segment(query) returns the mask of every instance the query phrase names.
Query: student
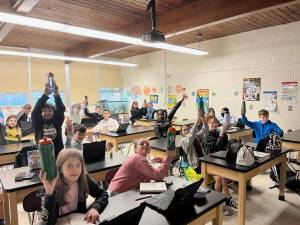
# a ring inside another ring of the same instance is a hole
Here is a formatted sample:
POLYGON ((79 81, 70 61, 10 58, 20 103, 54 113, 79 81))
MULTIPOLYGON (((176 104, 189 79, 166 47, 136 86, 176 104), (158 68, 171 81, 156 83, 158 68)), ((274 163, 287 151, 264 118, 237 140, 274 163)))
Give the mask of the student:
POLYGON ((85 137, 86 131, 86 127, 84 125, 80 124, 75 124, 74 127, 74 134, 72 138, 70 138, 67 136, 65 147, 67 148, 71 148, 81 150, 82 152, 83 148, 83 141, 85 137))
MULTIPOLYGON (((221 127, 221 131, 219 133, 217 129, 218 127, 218 121, 216 117, 209 117, 207 118, 207 122, 209 129, 209 133, 206 139, 205 147, 207 153, 211 153, 219 151, 225 150, 226 147, 228 142, 228 138, 226 134, 226 132, 228 128, 228 126, 224 125, 221 127)), ((223 191, 226 196, 226 203, 225 201, 226 206, 237 209, 238 205, 236 201, 230 196, 229 189, 228 180, 219 176, 214 176, 215 184, 215 190, 219 192, 223 191)), ((230 212, 226 211, 226 215, 230 212)))
POLYGON ((118 129, 119 125, 119 123, 115 120, 111 118, 110 117, 110 111, 106 109, 106 110, 103 111, 103 120, 102 120, 93 128, 93 132, 96 133, 101 132, 106 130, 107 131, 116 131, 118 129))
POLYGON ((206 116, 212 116, 210 117, 215 116, 216 116, 215 113, 215 112, 214 108, 210 107, 209 109, 208 107, 208 115, 206 116))
POLYGON ((198 110, 198 113, 196 122, 191 128, 190 125, 185 125, 181 127, 181 134, 183 137, 181 141, 181 146, 184 152, 188 162, 190 166, 196 170, 196 172, 200 173, 199 161, 199 157, 205 156, 206 154, 203 144, 205 141, 206 137, 208 134, 208 127, 206 122, 200 110, 198 110), (198 133, 198 128, 202 123, 202 128, 198 133))
POLYGON ((109 185, 108 192, 113 195, 131 190, 139 187, 140 182, 147 182, 151 180, 159 181, 168 175, 169 166, 173 158, 176 151, 166 151, 166 156, 162 159, 158 157, 155 161, 160 163, 159 168, 155 169, 148 163, 147 156, 150 152, 149 143, 147 139, 142 138, 134 142, 134 146, 135 154, 128 157, 118 171, 109 185))
POLYGON ((1 110, 1 106, 0 109, 0 124, 4 125, 4 115, 2 111, 1 110))
POLYGON ((276 123, 271 122, 271 120, 269 120, 269 112, 266 110, 263 109, 258 112, 258 113, 260 121, 252 122, 248 120, 245 114, 242 114, 242 120, 245 125, 249 127, 255 131, 256 140, 256 144, 257 143, 262 139, 268 136, 269 134, 274 132, 280 136, 282 136, 284 132, 283 131, 276 123))
POLYGON ((81 104, 75 104, 71 106, 71 108, 70 112, 73 123, 78 124, 82 123, 81 122, 81 117, 80 113, 81 109, 81 104))
POLYGON ((30 104, 25 104, 27 105, 24 105, 22 109, 17 115, 18 125, 20 125, 20 122, 23 121, 27 121, 29 120, 29 116, 31 112, 32 108, 30 104))
POLYGON ((17 123, 17 116, 15 115, 9 115, 6 120, 6 124, 3 128, 3 125, 1 129, 2 136, 3 136, 5 140, 5 144, 11 144, 18 143, 21 141, 22 135, 21 129, 19 127, 17 123))
POLYGON ((38 100, 32 112, 32 120, 33 126, 35 133, 35 140, 38 145, 39 140, 45 137, 52 139, 54 146, 55 152, 55 156, 57 156, 59 152, 64 147, 62 137, 62 125, 64 121, 64 117, 65 107, 59 94, 58 90, 58 86, 55 84, 54 96, 56 108, 54 105, 47 103, 48 97, 50 93, 49 90, 49 84, 46 83, 44 93, 38 100))
POLYGON ((59 176, 50 181, 46 180, 46 174, 42 171, 39 176, 44 188, 44 194, 42 197, 41 211, 38 212, 39 225, 52 225, 56 224, 58 218, 72 212, 81 213, 85 213, 84 219, 87 223, 91 223, 95 224, 100 218, 100 214, 108 203, 108 196, 107 192, 91 179, 86 170, 83 159, 82 152, 75 149, 64 149, 59 154, 56 161, 56 164, 59 176), (86 200, 89 193, 96 200, 88 207, 86 207, 86 200))
POLYGON ((230 116, 230 124, 232 125, 236 125, 237 122, 235 117, 234 116, 230 114, 230 112, 228 108, 225 107, 221 109, 221 113, 219 117, 218 118, 219 123, 222 125, 224 124, 224 118, 225 114, 229 114, 230 116))
POLYGON ((100 122, 103 118, 102 114, 101 113, 101 108, 100 106, 96 106, 95 108, 95 112, 94 113, 90 113, 87 106, 88 106, 88 102, 86 99, 84 102, 84 114, 88 117, 92 117, 95 121, 96 122, 100 122))
POLYGON ((141 108, 138 107, 138 102, 136 101, 135 100, 132 104, 130 112, 131 114, 130 121, 131 119, 132 124, 134 124, 136 120, 141 118, 147 114, 147 104, 144 100, 143 107, 141 108))
POLYGON ((147 105, 147 113, 145 117, 146 120, 153 120, 154 118, 155 108, 154 110, 153 105, 150 101, 147 105))
POLYGON ((155 133, 157 138, 166 137, 167 137, 167 132, 168 128, 172 126, 171 123, 176 112, 182 104, 184 100, 186 97, 187 96, 183 95, 182 99, 175 105, 167 116, 166 118, 165 116, 166 110, 160 109, 156 111, 157 116, 157 120, 155 123, 154 127, 155 133))

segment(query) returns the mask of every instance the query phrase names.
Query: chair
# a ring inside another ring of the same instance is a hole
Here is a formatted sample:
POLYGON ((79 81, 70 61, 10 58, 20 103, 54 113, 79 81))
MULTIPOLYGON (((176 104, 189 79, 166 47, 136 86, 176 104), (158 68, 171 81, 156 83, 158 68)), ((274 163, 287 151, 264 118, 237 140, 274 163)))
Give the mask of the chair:
POLYGON ((110 183, 119 169, 120 168, 115 168, 110 170, 106 173, 105 177, 105 181, 103 183, 103 187, 107 190, 109 186, 110 183))
POLYGON ((41 208, 41 196, 38 195, 39 190, 35 190, 37 191, 34 191, 25 196, 23 200, 23 208, 28 214, 28 218, 31 225, 33 225, 35 218, 36 212, 40 210, 41 208))

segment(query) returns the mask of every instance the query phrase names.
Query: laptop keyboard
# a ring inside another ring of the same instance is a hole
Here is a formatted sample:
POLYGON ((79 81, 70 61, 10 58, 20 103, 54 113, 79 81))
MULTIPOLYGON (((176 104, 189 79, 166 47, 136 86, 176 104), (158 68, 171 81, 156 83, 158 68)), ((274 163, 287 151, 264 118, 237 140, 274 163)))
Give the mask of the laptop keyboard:
POLYGON ((171 190, 168 190, 151 198, 146 201, 147 204, 152 206, 158 209, 163 210, 167 210, 171 203, 175 195, 175 191, 171 190))

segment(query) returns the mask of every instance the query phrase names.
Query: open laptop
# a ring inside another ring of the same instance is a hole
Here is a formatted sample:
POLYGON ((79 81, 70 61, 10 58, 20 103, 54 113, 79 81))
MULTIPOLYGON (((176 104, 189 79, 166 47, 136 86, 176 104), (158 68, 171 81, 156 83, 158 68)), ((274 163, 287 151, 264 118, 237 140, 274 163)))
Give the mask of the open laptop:
POLYGON ((163 212, 167 211, 170 207, 175 205, 181 202, 183 202, 187 200, 193 199, 194 194, 195 194, 201 185, 204 180, 205 179, 201 178, 200 181, 195 182, 183 188, 180 188, 175 191, 171 190, 166 191, 162 193, 152 197, 146 201, 147 206, 148 206, 157 210, 163 212))
POLYGON ((130 123, 121 123, 116 131, 112 131, 112 132, 117 133, 121 133, 126 132, 127 129, 130 123))
POLYGON ((231 143, 229 147, 225 150, 221 151, 223 150, 213 153, 211 153, 210 156, 217 158, 224 159, 230 161, 234 161, 236 160, 238 151, 242 145, 241 144, 240 142, 234 142, 236 143, 231 143))
POLYGON ((83 144, 83 157, 86 164, 88 164, 100 161, 104 159, 105 158, 106 142, 105 140, 103 141, 88 143, 83 144))
MULTIPOLYGON (((126 224, 131 225, 138 225, 141 218, 144 212, 146 205, 145 203, 141 203, 138 207, 132 209, 120 215, 111 217, 100 222, 98 225, 122 225, 126 224)), ((100 218, 101 220, 101 217, 100 218)))

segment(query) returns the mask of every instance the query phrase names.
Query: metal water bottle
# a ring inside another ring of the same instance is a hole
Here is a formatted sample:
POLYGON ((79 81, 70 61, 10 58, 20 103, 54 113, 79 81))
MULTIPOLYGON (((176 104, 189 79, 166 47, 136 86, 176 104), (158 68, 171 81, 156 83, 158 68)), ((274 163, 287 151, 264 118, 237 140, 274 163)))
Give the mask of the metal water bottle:
POLYGON ((52 140, 49 138, 45 137, 39 141, 39 151, 40 153, 42 170, 47 173, 47 177, 46 178, 47 180, 51 180, 55 178, 57 175, 56 163, 55 158, 54 148, 52 140))
POLYGON ((242 101, 241 112, 242 115, 245 115, 246 113, 246 105, 245 101, 242 101))
POLYGON ((203 113, 205 112, 204 106, 204 102, 202 97, 199 97, 199 103, 198 101, 199 106, 199 110, 203 113))
POLYGON ((54 74, 50 72, 46 75, 49 76, 47 78, 47 82, 49 86, 49 93, 52 94, 53 93, 55 88, 54 85, 53 78, 54 80, 54 74))
POLYGON ((176 141, 176 129, 172 127, 170 127, 169 129, 168 127, 167 136, 167 149, 170 150, 175 150, 176 148, 175 139, 176 141))
POLYGON ((69 117, 67 118, 66 131, 66 135, 70 140, 74 135, 74 127, 71 119, 69 117))

